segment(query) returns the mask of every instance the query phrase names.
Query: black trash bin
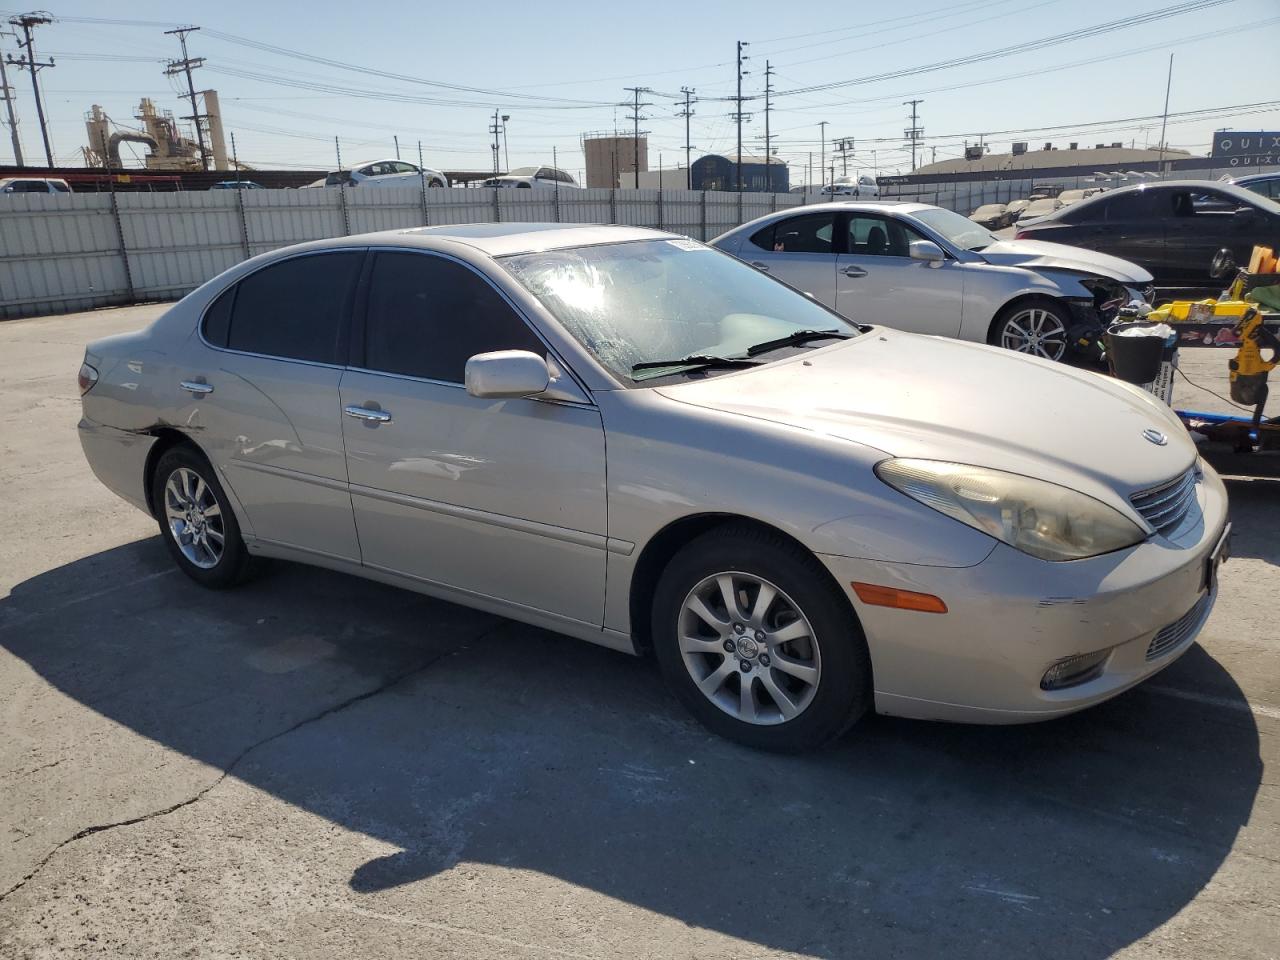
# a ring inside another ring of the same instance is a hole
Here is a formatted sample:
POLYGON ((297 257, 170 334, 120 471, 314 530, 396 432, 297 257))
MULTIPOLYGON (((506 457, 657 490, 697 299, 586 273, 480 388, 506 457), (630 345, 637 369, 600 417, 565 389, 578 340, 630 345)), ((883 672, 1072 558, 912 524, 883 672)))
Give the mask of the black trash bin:
POLYGON ((1158 335, 1124 335, 1122 331, 1140 328, 1153 328, 1162 325, 1154 321, 1128 321, 1114 323, 1107 329, 1106 338, 1108 359, 1113 376, 1136 385, 1144 385, 1155 381, 1160 373, 1161 365, 1165 358, 1169 337, 1158 335))

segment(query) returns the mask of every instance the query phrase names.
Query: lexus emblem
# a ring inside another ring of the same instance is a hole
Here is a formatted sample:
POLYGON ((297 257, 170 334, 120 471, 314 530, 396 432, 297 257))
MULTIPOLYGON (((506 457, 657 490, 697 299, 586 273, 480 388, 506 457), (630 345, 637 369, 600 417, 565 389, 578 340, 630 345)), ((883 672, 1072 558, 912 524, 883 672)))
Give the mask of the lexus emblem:
POLYGON ((1162 433, 1152 428, 1147 428, 1142 432, 1142 436, 1148 441, 1159 446, 1163 446, 1167 444, 1168 438, 1162 433))

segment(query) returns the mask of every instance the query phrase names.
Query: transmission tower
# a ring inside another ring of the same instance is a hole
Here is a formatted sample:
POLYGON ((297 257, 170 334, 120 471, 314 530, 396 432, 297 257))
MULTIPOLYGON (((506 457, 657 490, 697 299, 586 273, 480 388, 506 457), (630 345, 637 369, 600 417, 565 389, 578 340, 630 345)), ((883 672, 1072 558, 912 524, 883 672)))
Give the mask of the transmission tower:
POLYGON ((29 70, 40 129, 48 167, 52 168, 54 164, 42 99, 39 88, 38 73, 41 68, 56 66, 53 59, 43 62, 36 57, 32 32, 34 27, 52 22, 50 17, 37 13, 14 16, 8 21, 11 25, 22 29, 23 39, 18 41, 18 46, 26 51, 22 57, 16 59, 11 55, 6 57, 8 64, 29 70))
POLYGON ((201 170, 208 170, 208 153, 206 149, 202 121, 208 120, 208 115, 200 113, 192 76, 192 70, 204 65, 205 58, 189 58, 187 46, 187 35, 201 28, 197 26, 188 26, 165 31, 165 35, 177 35, 181 46, 182 58, 168 62, 165 69, 165 75, 170 77, 185 73, 192 114, 181 119, 190 119, 194 125, 200 153, 201 170))

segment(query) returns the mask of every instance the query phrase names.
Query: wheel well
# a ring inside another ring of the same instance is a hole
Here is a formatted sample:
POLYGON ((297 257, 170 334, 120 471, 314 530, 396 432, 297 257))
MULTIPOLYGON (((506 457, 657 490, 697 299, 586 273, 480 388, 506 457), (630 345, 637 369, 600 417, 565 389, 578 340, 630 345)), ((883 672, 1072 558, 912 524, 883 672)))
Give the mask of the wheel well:
MULTIPOLYGON (((794 543, 800 549, 812 557, 812 551, 794 537, 780 529, 764 522, 739 515, 714 513, 688 516, 673 521, 653 536, 643 548, 633 571, 630 588, 629 607, 631 634, 638 650, 647 655, 651 650, 651 615, 654 592, 665 568, 678 552, 699 536, 723 526, 752 526, 794 543)), ((858 619, 844 592, 819 563, 823 573, 849 607, 850 613, 858 619)))
POLYGON ((1061 298, 1046 293, 1026 293, 1015 297, 1000 307, 991 321, 988 331, 987 342, 992 345, 998 345, 998 325, 1002 318, 1014 308, 1032 302, 1044 301, 1065 309, 1070 312, 1061 298))
POLYGON ((185 444, 202 453, 194 442, 179 430, 172 428, 162 427, 146 431, 157 439, 149 451, 145 465, 143 480, 145 501, 153 517, 157 517, 157 506, 153 501, 152 478, 156 465, 163 454, 174 447, 185 444))

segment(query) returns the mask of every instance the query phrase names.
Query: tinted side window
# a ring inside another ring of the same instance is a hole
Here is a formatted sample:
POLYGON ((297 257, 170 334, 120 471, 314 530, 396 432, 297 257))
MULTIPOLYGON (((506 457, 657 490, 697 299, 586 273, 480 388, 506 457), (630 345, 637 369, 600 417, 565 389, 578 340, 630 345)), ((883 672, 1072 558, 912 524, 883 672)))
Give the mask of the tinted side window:
POLYGON ((227 343, 231 349, 280 357, 330 363, 341 362, 340 344, 345 320, 349 314, 354 287, 364 254, 359 251, 300 256, 266 267, 247 277, 238 284, 227 343))
POLYGON ((815 253, 830 254, 834 252, 832 242, 834 226, 832 213, 820 213, 792 217, 778 222, 754 235, 751 240, 755 245, 767 250, 792 253, 815 253), (772 231, 772 236, 767 235, 772 231))
POLYGON ((232 310, 236 290, 234 286, 217 298, 207 309, 202 320, 202 331, 205 339, 214 346, 224 347, 228 346, 228 340, 232 310))
MULTIPOLYGON (((1111 197, 1102 202, 1102 216, 1098 219, 1110 220, 1133 220, 1148 219, 1153 216, 1153 207, 1150 197, 1143 193, 1135 192, 1111 197)), ((1169 202, 1166 194, 1165 201, 1169 202)))
POLYGON ((364 365, 367 369, 462 384, 466 361, 475 354, 508 349, 528 350, 544 357, 547 349, 497 291, 471 269, 444 258, 428 254, 394 252, 377 254, 371 276, 366 326, 366 356, 364 365))
POLYGON ((897 221, 862 215, 851 215, 849 221, 848 253, 865 256, 886 256, 909 257, 909 242, 923 238, 897 221))

